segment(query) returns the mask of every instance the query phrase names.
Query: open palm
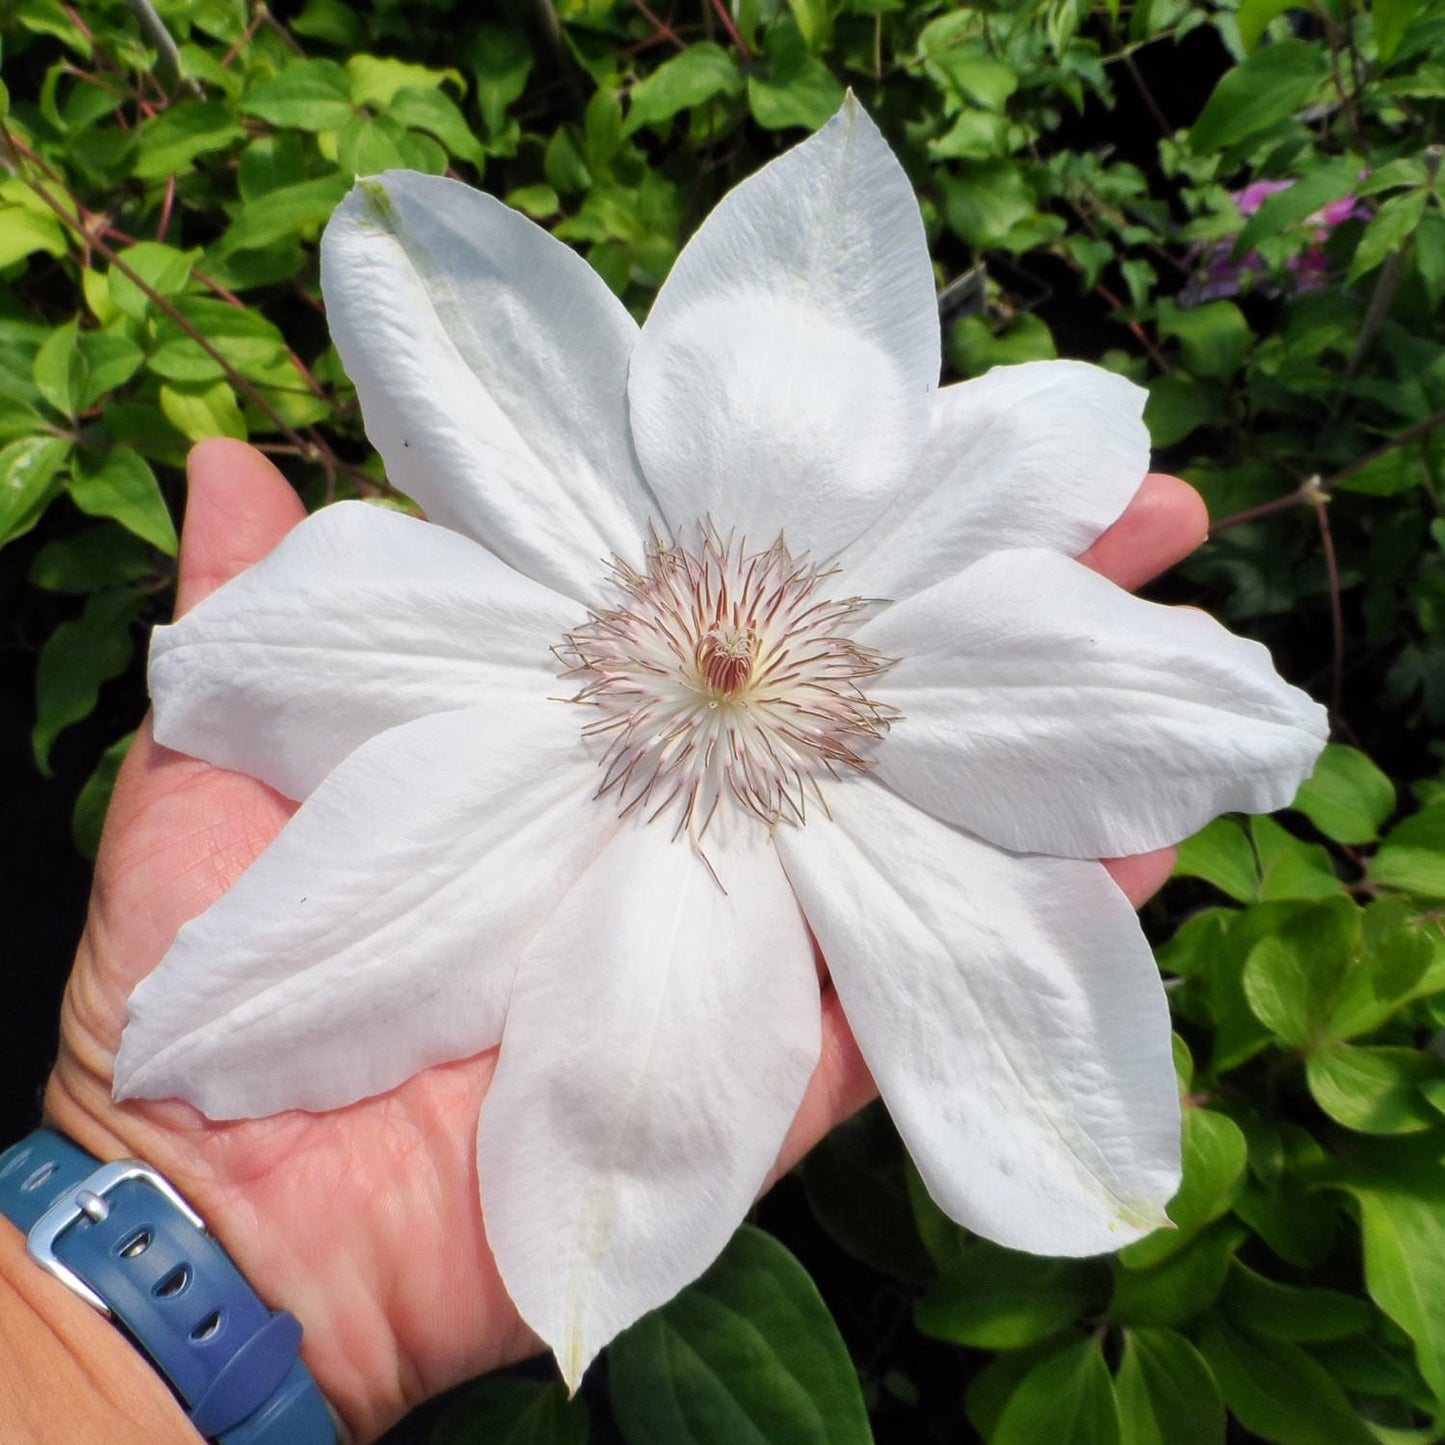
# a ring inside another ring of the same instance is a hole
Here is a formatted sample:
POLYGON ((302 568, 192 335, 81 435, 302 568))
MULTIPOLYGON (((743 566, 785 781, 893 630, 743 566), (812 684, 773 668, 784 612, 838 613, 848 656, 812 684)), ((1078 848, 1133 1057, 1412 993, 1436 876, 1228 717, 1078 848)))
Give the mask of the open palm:
MULTIPOLYGON (((180 925, 209 906, 274 837, 295 806, 264 785, 159 747, 144 726, 120 774, 97 866, 89 916, 64 1005, 61 1052, 47 1095, 47 1112, 57 1126, 103 1158, 132 1154, 155 1164, 197 1206, 264 1298, 297 1314, 306 1330, 305 1358, 358 1441, 371 1439, 421 1400, 461 1380, 519 1358, 539 1347, 500 1285, 477 1206, 475 1123, 494 1068, 495 1051, 422 1072, 388 1093, 321 1116, 297 1112, 256 1120, 214 1123, 180 1101, 113 1103, 111 1073, 131 989, 158 964, 180 925)), ((295 494, 265 457, 238 442, 214 441, 195 449, 180 564, 178 613, 268 552, 304 514, 295 494)), ((1121 585, 1135 587, 1189 552, 1203 537, 1205 519, 1197 495, 1174 479, 1152 476, 1121 519, 1084 559, 1121 585)), ((874 1092, 832 991, 825 988, 823 1056, 778 1164, 784 1169, 874 1092)), ((1137 904, 1158 886, 1171 866, 1168 852, 1110 864, 1114 877, 1137 904)))

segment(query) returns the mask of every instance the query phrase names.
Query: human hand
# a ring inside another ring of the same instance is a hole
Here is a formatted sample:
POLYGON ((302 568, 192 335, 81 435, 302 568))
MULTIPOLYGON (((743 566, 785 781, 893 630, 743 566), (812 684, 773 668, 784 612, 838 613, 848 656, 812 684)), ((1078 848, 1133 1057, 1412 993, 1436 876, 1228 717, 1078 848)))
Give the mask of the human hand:
MULTIPOLYGON (((372 1439, 424 1397, 537 1349, 498 1279, 476 1203, 475 1123, 495 1064, 495 1051, 427 1070, 389 1093, 322 1115, 293 1112, 256 1120, 212 1122, 181 1101, 114 1103, 109 1091, 130 990, 157 964, 182 923, 206 909, 274 837, 295 806, 263 784, 160 748, 144 726, 119 777, 97 867, 89 916, 63 1009, 61 1053, 46 1098, 54 1125, 103 1158, 132 1154, 157 1166, 200 1211, 263 1298, 298 1315, 306 1331, 304 1357, 357 1440, 372 1439)), ((181 555, 177 608, 181 612, 268 552, 304 513, 293 492, 262 454, 238 443, 216 440, 195 449, 181 555)), ((1135 587, 1191 551, 1204 538, 1206 519, 1197 494, 1176 479, 1154 476, 1083 560, 1121 585, 1135 587)), ((777 1165, 781 1173, 874 1091, 832 990, 824 988, 822 1059, 777 1165)), ((1173 862, 1168 851, 1108 864, 1120 886, 1137 905, 1161 884, 1173 862)))

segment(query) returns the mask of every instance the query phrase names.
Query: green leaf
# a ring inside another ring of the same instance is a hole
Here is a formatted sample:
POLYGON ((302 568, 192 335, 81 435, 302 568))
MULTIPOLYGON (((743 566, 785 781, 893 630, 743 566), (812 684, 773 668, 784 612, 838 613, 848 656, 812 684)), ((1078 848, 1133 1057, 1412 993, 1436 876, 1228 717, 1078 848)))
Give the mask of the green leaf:
POLYGON ((589 1432, 587 1408, 581 1399, 569 1399, 564 1386, 557 1383, 497 1376, 474 1381, 461 1395, 451 1401, 430 1437, 430 1445, 586 1445, 589 1432))
POLYGON ((612 1343, 607 1357, 613 1415, 628 1445, 864 1445, 872 1439, 856 1375, 838 1330, 806 1272, 774 1238, 745 1225, 702 1278, 660 1309, 646 1316, 612 1343))
POLYGON ((1326 1114, 1347 1128, 1365 1133, 1391 1135, 1424 1131, 1441 1121, 1420 1090, 1423 1084, 1445 1079, 1445 1066, 1434 1055, 1406 1047, 1361 1047, 1338 1044, 1310 1056, 1306 1063, 1306 1077, 1312 1095, 1326 1114))
POLYGON ((343 0, 307 0, 301 13, 290 21, 290 27, 298 35, 323 41, 339 50, 350 51, 359 49, 364 43, 365 23, 360 14, 343 0))
POLYGON ((1361 936, 1360 909, 1349 899, 1338 899, 1297 913, 1255 944, 1246 960, 1243 976, 1244 991, 1253 1012, 1276 1036, 1298 1049, 1313 1049, 1327 1040, 1327 1026, 1342 983, 1358 955, 1361 936))
POLYGON ((356 105, 389 111, 398 95, 404 90, 419 90, 436 94, 449 82, 459 94, 465 92, 465 82, 460 72, 454 69, 439 70, 408 61, 362 53, 350 56, 346 63, 352 102, 356 105))
POLYGON ((1374 841, 1382 824, 1394 810, 1396 803, 1395 789, 1389 778, 1361 751, 1339 744, 1327 744, 1311 777, 1302 784, 1291 806, 1304 813, 1324 835, 1339 843, 1356 844, 1374 841))
POLYGON ((85 412, 135 374, 144 360, 143 350, 126 335, 116 330, 82 331, 76 340, 85 370, 78 399, 79 411, 85 412))
POLYGON ((1348 194, 1359 185, 1360 168, 1359 164, 1343 163, 1325 167, 1296 179, 1290 187, 1267 197, 1256 212, 1247 219, 1233 246, 1233 254, 1236 259, 1252 251, 1264 239, 1275 236, 1312 216, 1324 206, 1348 194))
POLYGON ((70 536, 54 538, 43 546, 32 561, 29 572, 30 584, 43 590, 65 594, 83 594, 137 580, 156 571, 154 557, 150 549, 131 533, 107 522, 88 527, 70 536))
POLYGON ((1070 1445, 1121 1445, 1121 1425, 1113 1384, 1098 1338, 1091 1337, 1071 1345, 1037 1364, 1016 1386, 990 1438, 990 1445, 1039 1445, 1043 1442, 1066 1442, 1070 1445))
POLYGON ((886 1110, 876 1101, 832 1131, 806 1156, 799 1171, 813 1213, 825 1230, 851 1255, 884 1274, 908 1284, 924 1284, 936 1273, 916 1223, 910 1192, 907 1155, 886 1110))
POLYGON ((1235 14, 1242 44, 1247 52, 1254 50, 1271 22, 1298 4, 1298 0, 1243 0, 1235 14))
POLYGON ((1209 1224, 1227 1211, 1240 1188, 1247 1155, 1247 1141, 1236 1123, 1223 1114, 1191 1105, 1183 1110, 1183 1178, 1180 1188, 1166 1209, 1177 1228, 1162 1228, 1120 1251, 1119 1262, 1128 1269, 1149 1268, 1179 1251, 1209 1224))
POLYGON ((318 58, 290 61, 280 72, 249 87, 237 105, 238 110, 278 126, 313 132, 335 130, 353 114, 352 87, 347 71, 335 61, 318 58))
POLYGON ((88 599, 80 617, 60 624, 50 636, 40 654, 36 682, 36 721, 32 731, 32 746, 37 765, 46 776, 50 775, 50 752, 60 732, 89 715, 96 705, 102 684, 124 671, 133 656, 131 625, 143 599, 126 588, 93 593, 88 599))
POLYGON ((19 260, 38 251, 54 256, 63 256, 68 248, 68 233, 55 215, 16 177, 0 182, 0 268, 7 267, 19 260))
POLYGON ((1146 1269, 1122 1267, 1115 1271, 1114 1292, 1107 1312, 1111 1321, 1131 1326, 1163 1326, 1184 1324, 1212 1305, 1223 1287, 1232 1257, 1249 1233, 1233 1221, 1221 1220, 1161 1263, 1146 1269))
POLYGON ((1363 1237, 1366 1286, 1375 1303, 1412 1338, 1421 1372, 1438 1399, 1445 1399, 1445 1171, 1440 1168, 1440 1144, 1434 1135, 1411 1141, 1390 1140, 1387 1153, 1366 1155, 1341 1185, 1358 1200, 1363 1237))
MULTIPOLYGON (((140 242, 119 252, 118 259, 155 293, 167 298, 180 294, 188 283, 196 254, 155 242, 140 242)), ((145 290, 117 267, 113 265, 108 273, 109 298, 121 313, 137 321, 145 320, 152 303, 145 290)))
POLYGON ((1363 916, 1365 956, 1369 964, 1371 991, 1380 1001, 1393 1002, 1409 997, 1430 968, 1438 950, 1439 934, 1430 932, 1425 920, 1400 897, 1388 897, 1376 900, 1367 907, 1363 916))
POLYGON ((1261 48, 1224 73, 1189 133, 1189 146, 1196 155, 1207 154, 1252 138, 1286 120, 1311 97, 1329 72, 1329 54, 1319 43, 1288 39, 1261 48))
POLYGON ((1430 307, 1438 309, 1445 300, 1445 215, 1436 209, 1423 215, 1415 232, 1412 254, 1416 270, 1427 293, 1430 307))
POLYGON ((80 396, 85 383, 85 362, 78 345, 79 326, 78 317, 55 329, 40 347, 35 358, 33 376, 37 388, 46 401, 64 416, 73 419, 78 413, 80 396))
POLYGON ((133 169, 136 176, 152 180, 186 173, 198 155, 225 149, 245 138, 245 131, 223 100, 182 101, 167 108, 139 128, 137 154, 133 169))
POLYGON ((1199 1336, 1199 1345, 1230 1410, 1249 1431, 1278 1445, 1378 1445, 1375 1438, 1327 1371, 1296 1345, 1242 1332, 1218 1316, 1207 1320, 1199 1336))
POLYGON ((555 216, 560 208, 559 198, 551 186, 542 184, 516 188, 506 194, 505 201, 508 206, 521 211, 533 219, 542 220, 555 216))
POLYGON ((487 133, 493 136, 499 135, 505 127, 508 107, 523 94, 533 61, 531 46, 524 32, 515 26, 482 25, 471 49, 471 64, 476 83, 477 99, 487 133))
POLYGON ((1047 1259, 1009 1251, 982 1239, 969 1241, 955 1260, 951 1261, 915 1307, 915 1325, 922 1333, 956 1343, 990 1349, 1016 1349, 1051 1337, 1075 1322, 1102 1295, 1103 1278, 1098 1268, 1072 1260, 1047 1259))
POLYGON ((981 316, 964 316, 954 327, 948 339, 948 360, 963 377, 980 376, 993 366, 1057 358, 1057 349, 1052 335, 1045 321, 1029 313, 1022 313, 1015 317, 997 335, 981 316))
POLYGON ((1344 891, 1343 885, 1334 870, 1329 853, 1321 845, 1301 841, 1268 816, 1250 818, 1249 827, 1261 867, 1260 897, 1264 900, 1275 901, 1324 899, 1341 895, 1344 891))
POLYGON ((810 52, 817 53, 825 48, 831 36, 832 27, 828 0, 788 0, 788 4, 810 52))
POLYGON ((1387 836, 1368 869, 1370 881, 1381 887, 1397 889, 1429 899, 1445 899, 1445 801, 1433 804, 1401 822, 1387 836))
POLYGON ((484 150, 457 105, 439 90, 412 86, 399 89, 388 102, 387 118, 410 129, 426 132, 442 143, 451 155, 477 166, 484 161, 484 150))
POLYGON ((1315 1343, 1356 1337, 1370 1330, 1377 1319, 1367 1301, 1335 1290, 1289 1286, 1269 1279, 1235 1260, 1230 1270, 1221 1306, 1222 1312, 1238 1326, 1270 1338, 1295 1343, 1315 1343))
POLYGON ((1001 244, 1013 229, 1036 215, 1038 202, 1033 188, 1019 163, 1013 159, 968 164, 960 174, 940 173, 937 178, 943 193, 945 217, 952 231, 974 246, 986 248, 1001 244))
POLYGON ((1226 816, 1214 820, 1198 833, 1180 843, 1173 876, 1202 878, 1239 902, 1248 903, 1259 899, 1259 869, 1254 849, 1248 834, 1236 819, 1226 816))
POLYGON ((743 82, 732 56, 712 42, 702 41, 694 44, 667 61, 633 87, 623 132, 630 134, 641 126, 665 124, 680 112, 703 104, 720 94, 733 95, 742 92, 743 82))
POLYGON ((1160 448, 1172 446, 1185 439, 1201 427, 1214 424, 1220 413, 1220 396, 1211 385, 1180 375, 1166 375, 1151 378, 1148 383, 1149 396, 1145 409, 1144 419, 1155 446, 1160 448))
POLYGON ((339 171, 323 177, 274 190, 244 207, 219 243, 220 254, 265 247, 319 230, 350 188, 350 178, 339 171))
POLYGON ((84 452, 73 463, 69 491, 77 507, 88 515, 113 519, 137 536, 169 556, 174 556, 178 548, 178 540, 169 511, 149 463, 134 451, 115 449, 103 454, 97 463, 92 463, 84 452))
POLYGON ((71 817, 71 835, 76 849, 86 858, 93 860, 97 854, 104 821, 119 769, 135 737, 134 731, 123 737, 106 749, 78 795, 71 817))
POLYGON ((39 435, 20 438, 0 449, 0 546, 30 530, 62 486, 56 477, 69 452, 70 442, 65 439, 39 435))
POLYGON ((1404 247, 1420 222, 1430 194, 1425 190, 1420 189, 1392 197, 1384 202, 1366 228, 1356 248, 1346 279, 1346 284, 1351 284, 1385 261, 1390 255, 1404 247))
POLYGON ((1425 18, 1427 12, 1418 0, 1374 0, 1372 7, 1374 37, 1379 60, 1387 65, 1394 57, 1413 22, 1425 18))
POLYGON ((258 311, 234 306, 219 300, 191 297, 176 301, 176 311, 222 358, 218 360, 180 324, 167 317, 156 328, 156 345, 146 363, 153 373, 171 382, 214 382, 229 376, 228 368, 249 377, 285 361, 289 353, 280 331, 258 311))
POLYGON ((1125 1332, 1123 1352, 1115 1381, 1121 1428, 1120 1445, 1224 1445, 1227 1416, 1219 1390, 1205 1361, 1186 1339, 1172 1330, 1132 1328, 1125 1332))
POLYGON ((775 130, 800 127, 816 131, 842 106, 844 89, 823 62, 810 54, 795 21, 783 16, 769 27, 766 36, 767 72, 750 74, 748 81, 749 106, 754 119, 762 128, 775 130))
POLYGON ((1214 300, 1186 310, 1166 298, 1160 303, 1156 325, 1161 335, 1174 337, 1180 341, 1184 366, 1192 375, 1227 380, 1239 371, 1255 342, 1255 337, 1239 308, 1229 300, 1214 300))
POLYGON ((193 442, 216 436, 230 436, 245 441, 247 429, 231 388, 224 382, 217 382, 207 386, 194 387, 164 384, 160 387, 159 398, 162 413, 175 428, 193 442))

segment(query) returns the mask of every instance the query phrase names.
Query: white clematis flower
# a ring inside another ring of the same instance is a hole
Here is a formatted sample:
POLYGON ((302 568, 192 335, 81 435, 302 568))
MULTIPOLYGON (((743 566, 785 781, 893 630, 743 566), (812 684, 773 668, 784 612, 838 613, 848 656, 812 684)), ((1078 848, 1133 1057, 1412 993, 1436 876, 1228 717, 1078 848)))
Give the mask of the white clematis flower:
POLYGON ((883 1096, 934 1197, 955 1219, 1003 1244, 1056 1255, 1108 1251, 1158 1226, 1179 1178, 1179 1119, 1165 995, 1132 909, 1096 859, 1170 844, 1225 809, 1268 810, 1287 804, 1322 746, 1324 712, 1276 676, 1265 652, 1198 613, 1138 601, 1072 560, 1121 514, 1147 468, 1139 390, 1077 363, 1031 363, 938 391, 939 337, 931 266, 910 185, 873 124, 851 98, 830 124, 728 195, 682 254, 641 331, 582 259, 496 200, 445 179, 397 172, 361 184, 338 210, 323 243, 323 280, 332 329, 392 481, 423 505, 430 523, 351 502, 303 522, 267 559, 155 636, 150 669, 158 739, 304 800, 284 832, 136 990, 115 1074, 118 1097, 183 1095, 214 1118, 340 1107, 440 1062, 502 1046, 477 1143, 488 1238, 511 1296, 574 1383, 608 1339, 698 1275, 720 1251, 765 1181, 819 1056, 820 1014, 810 928, 883 1096))

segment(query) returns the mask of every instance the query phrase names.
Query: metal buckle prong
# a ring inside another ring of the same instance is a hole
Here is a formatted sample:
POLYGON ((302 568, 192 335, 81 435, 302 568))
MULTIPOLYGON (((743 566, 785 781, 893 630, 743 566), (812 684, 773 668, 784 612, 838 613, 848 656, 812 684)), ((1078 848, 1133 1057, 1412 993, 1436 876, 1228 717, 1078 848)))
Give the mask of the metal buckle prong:
POLYGON ((89 1305, 108 1318, 112 1316, 109 1307, 78 1275, 56 1257, 54 1247, 59 1237, 83 1217, 95 1217, 96 1205, 122 1183, 132 1179, 141 1179, 162 1194, 199 1230, 206 1231, 204 1221, 156 1170, 136 1160, 123 1159, 101 1166, 56 1200, 34 1224, 27 1235, 27 1251, 34 1261, 89 1305))

